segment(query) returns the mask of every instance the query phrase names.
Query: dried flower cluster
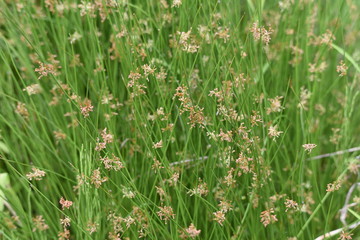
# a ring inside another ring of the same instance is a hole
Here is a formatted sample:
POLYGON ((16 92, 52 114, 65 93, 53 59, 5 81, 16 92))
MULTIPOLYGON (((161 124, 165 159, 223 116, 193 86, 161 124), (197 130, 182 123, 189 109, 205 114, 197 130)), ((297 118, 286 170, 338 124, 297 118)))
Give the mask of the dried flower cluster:
POLYGON ((273 208, 269 208, 271 209, 266 210, 262 212, 261 212, 260 216, 261 220, 260 220, 262 224, 266 227, 270 224, 278 221, 278 220, 275 214, 273 213, 275 212, 273 208))
POLYGON ((327 186, 327 187, 326 191, 329 192, 333 192, 339 190, 341 188, 342 180, 340 179, 337 180, 332 183, 329 183, 327 186))
POLYGON ((286 208, 285 212, 289 211, 290 209, 297 210, 298 210, 299 206, 298 207, 298 203, 293 200, 289 199, 286 199, 285 203, 284 203, 286 208))
POLYGON ((73 202, 69 200, 65 200, 62 196, 59 202, 61 204, 63 211, 65 208, 69 209, 73 204, 73 202))
POLYGON ((108 143, 112 143, 114 138, 112 134, 107 132, 107 128, 106 128, 102 130, 101 135, 102 140, 101 143, 99 138, 98 137, 95 149, 96 151, 100 151, 106 148, 106 146, 108 143))
POLYGON ((271 39, 271 35, 274 31, 271 27, 270 25, 267 30, 265 27, 259 27, 259 23, 258 22, 254 22, 250 30, 250 31, 253 35, 254 39, 257 41, 261 39, 264 43, 266 45, 268 45, 271 39))
POLYGON ((45 220, 42 215, 39 215, 37 216, 32 219, 34 226, 33 230, 32 230, 33 232, 38 231, 44 231, 48 229, 49 229, 49 227, 45 222, 45 220))
POLYGON ((195 127, 195 125, 198 125, 203 128, 206 126, 205 117, 203 113, 203 109, 196 105, 194 105, 190 97, 188 92, 188 88, 184 86, 180 86, 176 89, 176 93, 174 94, 174 98, 176 97, 181 102, 181 106, 180 113, 182 114, 186 112, 189 114, 188 118, 189 120, 188 125, 189 123, 191 127, 195 127))
POLYGON ((38 79, 40 79, 49 75, 57 76, 60 75, 59 69, 63 68, 60 65, 60 61, 56 59, 57 55, 55 55, 48 53, 48 57, 47 61, 50 63, 45 63, 38 61, 37 62, 39 66, 37 69, 36 67, 34 71, 38 73, 39 75, 38 79))
POLYGON ((311 152, 317 145, 316 144, 312 144, 308 143, 309 144, 303 144, 302 146, 306 152, 307 151, 308 153, 312 153, 311 152))
POLYGON ((30 85, 24 88, 23 91, 25 91, 29 94, 27 95, 33 95, 38 94, 42 92, 42 89, 40 84, 34 84, 30 85))
POLYGON ((117 157, 116 157, 113 153, 111 158, 107 157, 109 156, 103 157, 101 157, 100 160, 104 165, 105 169, 110 170, 118 171, 125 167, 122 161, 117 157))
POLYGON ((35 180, 39 181, 43 179, 43 178, 46 174, 46 172, 34 167, 32 168, 32 172, 30 172, 25 176, 30 180, 35 180))
POLYGON ((180 238, 183 239, 191 238, 195 238, 200 235, 201 231, 202 230, 197 230, 194 224, 192 222, 189 227, 183 231, 180 231, 180 238))
POLYGON ((342 59, 339 64, 336 69, 336 70, 339 74, 339 76, 345 76, 347 73, 348 68, 343 61, 342 59))
POLYGON ((101 177, 101 173, 99 168, 94 170, 91 176, 91 183, 96 187, 94 188, 99 188, 102 184, 103 183, 107 181, 109 179, 106 177, 101 177))
POLYGON ((173 210, 171 206, 162 206, 164 207, 159 206, 159 212, 158 210, 157 214, 161 220, 164 220, 166 224, 170 219, 174 219, 175 217, 175 213, 174 215, 173 210))

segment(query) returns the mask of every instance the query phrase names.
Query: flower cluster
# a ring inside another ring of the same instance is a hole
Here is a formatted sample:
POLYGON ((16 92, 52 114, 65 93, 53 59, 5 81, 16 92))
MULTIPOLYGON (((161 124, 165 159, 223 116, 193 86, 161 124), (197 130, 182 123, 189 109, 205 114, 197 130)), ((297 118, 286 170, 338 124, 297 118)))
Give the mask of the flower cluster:
POLYGON ((188 116, 190 126, 193 128, 197 124, 202 128, 204 128, 206 124, 205 119, 205 117, 203 113, 203 109, 198 106, 193 104, 188 92, 188 88, 184 86, 180 86, 176 89, 176 93, 174 95, 174 99, 176 96, 181 103, 180 114, 187 112, 189 113, 189 118, 188 116))
POLYGON ((62 196, 59 202, 61 204, 63 211, 65 208, 69 209, 73 204, 73 202, 69 200, 65 200, 62 196))
POLYGON ((96 151, 100 151, 106 148, 106 145, 113 142, 114 138, 112 134, 107 132, 107 128, 104 128, 101 133, 102 140, 101 143, 99 138, 97 138, 97 141, 95 149, 96 151))
POLYGON ((157 214, 160 218, 160 219, 165 221, 166 224, 170 219, 174 219, 175 217, 175 213, 174 215, 173 210, 171 206, 162 206, 164 207, 159 206, 159 210, 160 209, 157 213, 157 214))
POLYGON ((268 45, 271 39, 271 34, 275 31, 269 25, 267 30, 265 27, 261 27, 257 26, 260 24, 258 22, 254 22, 252 26, 250 30, 250 31, 253 35, 254 39, 257 41, 261 39, 265 44, 266 45, 268 45))
POLYGON ((271 209, 266 210, 262 212, 261 212, 260 216, 261 220, 260 220, 262 224, 266 227, 270 224, 278 221, 278 220, 275 214, 273 213, 275 212, 273 208, 269 208, 271 209))
POLYGON ((32 172, 27 173, 26 176, 29 180, 33 180, 33 179, 38 181, 42 180, 42 179, 46 174, 46 172, 34 167, 32 168, 32 172))

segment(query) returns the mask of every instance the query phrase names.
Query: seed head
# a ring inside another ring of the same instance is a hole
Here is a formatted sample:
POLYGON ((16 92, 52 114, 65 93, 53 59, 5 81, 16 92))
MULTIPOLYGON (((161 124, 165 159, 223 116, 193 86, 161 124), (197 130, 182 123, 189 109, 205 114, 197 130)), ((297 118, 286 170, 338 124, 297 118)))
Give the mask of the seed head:
POLYGON ((303 144, 302 146, 305 150, 306 151, 309 153, 311 153, 311 151, 318 145, 314 144, 303 144))
POLYGON ((26 176, 29 180, 33 180, 33 179, 38 181, 43 179, 42 178, 46 175, 46 172, 43 171, 38 169, 38 168, 33 167, 32 170, 34 172, 29 172, 26 176))
POLYGON ((65 200, 62 196, 59 202, 61 204, 62 208, 63 211, 65 208, 69 209, 73 204, 73 202, 68 200, 65 200))

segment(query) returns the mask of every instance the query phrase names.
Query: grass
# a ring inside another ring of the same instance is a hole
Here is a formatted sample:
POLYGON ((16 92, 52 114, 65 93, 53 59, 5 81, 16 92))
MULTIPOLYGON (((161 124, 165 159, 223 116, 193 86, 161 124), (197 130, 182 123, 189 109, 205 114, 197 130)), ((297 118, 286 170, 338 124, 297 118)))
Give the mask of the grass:
POLYGON ((200 1, 138 0, 104 1, 6 0, 0 2, 0 221, 0 239, 185 239, 313 239, 339 228, 344 229, 328 239, 358 239, 360 234, 357 228, 347 228, 359 220, 359 192, 357 187, 351 195, 345 225, 340 219, 340 211, 351 186, 359 181, 359 163, 356 152, 348 152, 314 160, 308 158, 359 146, 359 62, 360 2, 350 0, 328 1, 314 0, 276 1, 244 0, 200 1), (309 150, 305 144, 315 144, 309 150))

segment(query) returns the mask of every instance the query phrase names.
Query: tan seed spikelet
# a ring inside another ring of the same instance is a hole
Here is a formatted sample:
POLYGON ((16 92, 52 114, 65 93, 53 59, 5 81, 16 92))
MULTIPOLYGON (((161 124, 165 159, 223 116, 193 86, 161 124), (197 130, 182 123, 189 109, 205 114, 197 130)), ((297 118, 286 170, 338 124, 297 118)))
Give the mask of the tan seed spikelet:
POLYGON ((171 206, 166 206, 162 207, 159 207, 160 210, 157 212, 157 216, 158 215, 160 219, 165 221, 165 224, 167 224, 167 223, 170 219, 174 219, 175 217, 175 213, 174 215, 173 210, 171 206))
POLYGON ((33 218, 32 219, 34 226, 35 227, 31 230, 34 232, 38 230, 40 231, 44 231, 48 229, 49 229, 49 227, 45 222, 45 220, 42 215, 39 215, 33 218))
POLYGON ((108 179, 107 177, 103 177, 102 179, 101 174, 99 167, 98 169, 95 169, 92 174, 90 179, 91 183, 96 187, 94 188, 99 188, 102 184, 102 183, 107 181, 108 179))
POLYGON ((271 208, 267 210, 266 210, 262 212, 261 212, 260 216, 261 220, 260 220, 262 224, 266 227, 270 224, 278 221, 278 220, 275 214, 274 215, 274 210, 275 209, 271 208))
POLYGON ((29 94, 27 95, 33 95, 38 94, 42 92, 42 88, 41 88, 40 84, 33 84, 31 85, 30 85, 24 88, 23 91, 25 91, 29 94))
POLYGON ((61 204, 62 208, 63 211, 65 208, 69 209, 73 204, 73 202, 68 200, 65 200, 62 196, 59 202, 61 204))
POLYGON ((347 75, 347 70, 348 68, 345 64, 343 60, 342 59, 337 67, 336 71, 339 73, 339 76, 343 76, 347 75))
POLYGON ((318 145, 314 144, 303 144, 302 146, 305 150, 306 151, 309 153, 311 153, 311 151, 318 145))
POLYGON ((34 172, 31 172, 27 174, 26 173, 26 177, 30 180, 34 180, 33 179, 38 181, 42 180, 42 179, 46 174, 47 173, 37 168, 33 167, 32 170, 34 172))
POLYGON ((153 148, 156 149, 164 147, 163 146, 163 141, 161 140, 158 142, 153 144, 153 148))
POLYGON ((217 222, 221 225, 223 225, 223 221, 224 222, 226 218, 225 217, 225 213, 222 211, 218 211, 213 213, 214 217, 213 220, 217 222))

